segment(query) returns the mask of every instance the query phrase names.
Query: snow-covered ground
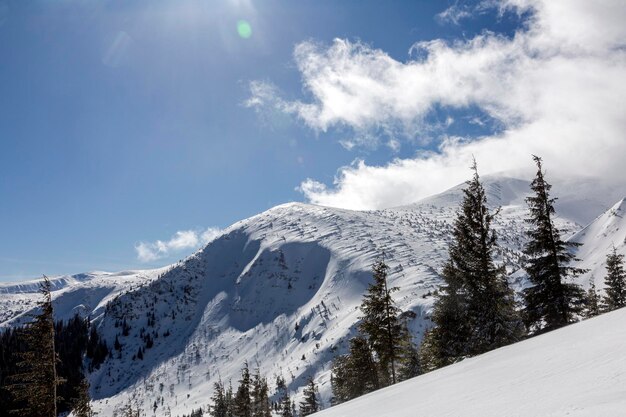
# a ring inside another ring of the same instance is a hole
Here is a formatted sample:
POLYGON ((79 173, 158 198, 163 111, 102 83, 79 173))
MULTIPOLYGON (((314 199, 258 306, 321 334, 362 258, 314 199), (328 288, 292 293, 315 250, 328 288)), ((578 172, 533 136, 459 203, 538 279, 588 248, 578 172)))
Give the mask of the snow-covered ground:
MULTIPOLYGON (((410 324, 417 343, 429 324, 432 294, 440 283, 438 272, 445 261, 452 223, 462 194, 462 185, 409 206, 376 211, 352 211, 295 203, 285 204, 235 224, 201 250, 182 262, 157 270, 116 273, 93 273, 53 278, 56 316, 64 319, 75 313, 90 314, 110 347, 117 336, 122 346, 90 377, 97 410, 108 416, 131 398, 151 415, 181 414, 207 404, 215 380, 236 381, 244 361, 257 368, 273 382, 276 375, 284 376, 291 391, 297 391, 309 375, 315 377, 326 405, 330 396, 329 366, 333 357, 344 352, 358 321, 361 297, 371 279, 370 266, 383 250, 390 267, 390 284, 401 288, 394 296, 400 308, 416 313, 410 324), (133 359, 141 347, 145 348, 143 360, 133 359), (122 335, 122 322, 130 327, 129 335, 122 335), (155 344, 147 349, 145 341, 151 338, 155 344)), ((623 202, 601 216, 581 232, 586 222, 614 203, 601 188, 592 188, 581 197, 581 192, 565 192, 559 201, 557 224, 566 237, 576 234, 576 239, 585 242, 582 266, 595 270, 578 280, 585 285, 592 273, 599 285, 603 279, 602 264, 609 238, 623 254, 626 250, 624 241, 623 202)), ((497 255, 510 272, 519 271, 527 213, 524 197, 528 192, 528 181, 499 176, 484 178, 490 205, 502 208, 494 226, 498 229, 502 251, 497 255)), ((0 327, 18 324, 38 299, 36 282, 0 285, 0 327)), ((518 290, 526 284, 521 272, 512 275, 514 289, 518 290)))
POLYGON ((626 414, 626 315, 625 308, 484 354, 375 392, 315 414, 315 417, 411 417, 419 416, 440 417, 462 416, 469 417, 501 416, 514 417, 620 417, 626 414))

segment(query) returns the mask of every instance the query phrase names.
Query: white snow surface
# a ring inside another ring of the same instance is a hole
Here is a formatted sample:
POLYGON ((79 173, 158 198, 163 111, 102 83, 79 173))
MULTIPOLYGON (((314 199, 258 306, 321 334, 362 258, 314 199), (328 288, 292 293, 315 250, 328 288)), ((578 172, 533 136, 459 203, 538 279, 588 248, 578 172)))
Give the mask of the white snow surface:
MULTIPOLYGON (((96 411, 111 417, 129 400, 144 408, 146 416, 181 415, 208 403, 214 383, 220 379, 236 386, 244 361, 267 376, 272 387, 276 375, 283 375, 296 400, 308 376, 314 376, 326 406, 330 397, 330 364, 334 356, 345 352, 360 318, 358 307, 371 277, 371 265, 383 250, 390 269, 389 284, 401 288, 394 295, 400 309, 415 313, 410 323, 417 343, 429 324, 433 292, 440 283, 439 272, 446 258, 452 224, 462 193, 463 185, 409 206, 375 211, 353 211, 296 203, 283 204, 231 226, 204 248, 178 264, 154 270, 113 273, 98 272, 52 278, 55 316, 66 320, 77 312, 90 317, 111 348, 116 336, 122 345, 98 370, 89 375, 96 411), (130 327, 129 335, 123 336, 121 326, 124 320, 130 327), (149 333, 155 344, 146 349, 144 340, 149 333), (133 359, 141 346, 145 349, 143 360, 133 359)), ((563 235, 583 242, 581 266, 593 270, 577 280, 585 284, 592 275, 598 284, 603 280, 602 265, 610 241, 624 251, 623 201, 604 214, 582 230, 592 211, 597 215, 612 205, 601 187, 590 188, 581 199, 580 193, 568 192, 558 201, 556 222, 563 235)), ((527 181, 501 176, 484 177, 490 206, 502 208, 494 224, 503 250, 497 256, 512 274, 512 285, 517 291, 527 284, 519 265, 525 239, 527 209, 524 200, 529 190, 527 181)), ((37 281, 0 285, 0 327, 22 324, 38 299, 37 281)))
POLYGON ((582 260, 581 264, 590 271, 583 276, 587 279, 582 283, 587 287, 590 281, 594 281, 598 290, 605 287, 604 280, 606 273, 606 256, 614 247, 618 253, 626 256, 626 199, 622 199, 612 207, 601 215, 590 224, 574 235, 570 240, 581 243, 583 245, 576 251, 576 255, 582 260))
POLYGON ((315 417, 411 417, 419 416, 440 417, 460 416, 467 417, 503 416, 512 417, 622 417, 626 414, 626 309, 625 308, 478 356, 375 392, 315 414, 315 417))

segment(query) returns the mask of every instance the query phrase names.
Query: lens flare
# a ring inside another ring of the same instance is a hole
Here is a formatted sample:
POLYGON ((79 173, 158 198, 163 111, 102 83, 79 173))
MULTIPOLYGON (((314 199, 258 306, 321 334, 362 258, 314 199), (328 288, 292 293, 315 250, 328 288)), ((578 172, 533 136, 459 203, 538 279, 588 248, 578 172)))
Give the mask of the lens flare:
POLYGON ((240 37, 244 39, 247 39, 251 37, 252 33, 252 29, 250 25, 247 21, 243 20, 239 20, 237 23, 237 31, 240 37))

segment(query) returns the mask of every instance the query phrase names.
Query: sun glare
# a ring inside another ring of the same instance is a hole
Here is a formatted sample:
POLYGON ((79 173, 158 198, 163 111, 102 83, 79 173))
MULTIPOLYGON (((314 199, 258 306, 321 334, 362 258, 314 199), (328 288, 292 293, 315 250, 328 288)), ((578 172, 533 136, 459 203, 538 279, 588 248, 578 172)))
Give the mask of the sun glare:
POLYGON ((252 29, 249 23, 245 20, 239 20, 237 23, 237 31, 240 37, 244 39, 247 39, 251 37, 252 33, 252 29))

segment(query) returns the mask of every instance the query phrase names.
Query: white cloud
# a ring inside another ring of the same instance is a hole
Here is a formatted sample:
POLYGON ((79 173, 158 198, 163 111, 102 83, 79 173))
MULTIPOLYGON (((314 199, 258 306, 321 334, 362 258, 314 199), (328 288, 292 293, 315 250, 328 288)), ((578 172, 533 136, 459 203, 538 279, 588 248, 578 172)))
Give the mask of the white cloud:
POLYGON ((206 245, 206 244, 220 236, 223 232, 221 229, 213 227, 209 227, 203 232, 202 233, 200 237, 202 244, 206 245))
POLYGON ((522 28, 511 38, 488 33, 450 43, 437 39, 416 44, 412 49, 419 58, 405 62, 396 60, 383 51, 361 43, 338 39, 326 46, 308 42, 299 43, 294 54, 308 100, 289 101, 281 98, 276 87, 253 90, 248 104, 253 107, 268 105, 296 116, 312 129, 319 131, 346 127, 356 132, 350 144, 375 132, 388 132, 394 138, 401 138, 412 143, 431 128, 426 119, 435 106, 460 110, 476 108, 503 127, 498 133, 478 138, 450 138, 444 134, 448 123, 441 124, 440 142, 436 152, 419 153, 412 159, 396 159, 383 166, 371 166, 362 161, 340 168, 332 188, 309 178, 298 188, 314 203, 351 208, 377 208, 407 203, 457 184, 466 178, 472 155, 477 158, 482 173, 507 172, 523 173, 532 168, 531 153, 543 156, 547 167, 556 176, 593 176, 623 184, 623 161, 626 154, 626 50, 626 8, 620 0, 592 2, 585 0, 505 0, 487 3, 492 6, 519 13, 527 19, 522 28))
POLYGON ((458 25, 462 19, 468 18, 472 16, 473 11, 470 7, 466 5, 462 5, 457 2, 436 16, 439 21, 443 23, 452 23, 458 25))
POLYGON ((210 227, 205 230, 195 230, 177 231, 169 240, 165 241, 158 240, 154 242, 141 242, 135 245, 138 260, 142 262, 150 262, 167 257, 175 253, 190 249, 196 249, 203 245, 207 244, 222 234, 222 230, 212 227, 210 227))

